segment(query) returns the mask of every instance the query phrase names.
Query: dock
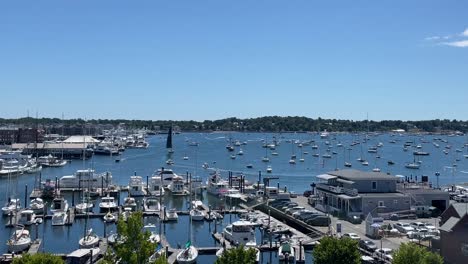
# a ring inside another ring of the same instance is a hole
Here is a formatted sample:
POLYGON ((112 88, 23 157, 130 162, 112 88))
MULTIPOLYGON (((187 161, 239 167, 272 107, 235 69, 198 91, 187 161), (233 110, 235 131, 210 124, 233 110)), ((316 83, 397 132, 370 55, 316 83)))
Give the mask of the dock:
POLYGON ((31 255, 38 253, 38 252, 40 248, 42 243, 42 239, 37 239, 35 240, 31 243, 31 244, 29 249, 27 253, 31 255))

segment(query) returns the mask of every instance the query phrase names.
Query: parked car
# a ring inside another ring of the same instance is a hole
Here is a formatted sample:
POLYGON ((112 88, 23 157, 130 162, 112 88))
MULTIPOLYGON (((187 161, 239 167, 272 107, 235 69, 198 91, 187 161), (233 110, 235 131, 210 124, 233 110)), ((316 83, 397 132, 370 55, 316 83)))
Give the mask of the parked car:
POLYGON ((413 222, 409 224, 414 228, 415 231, 419 231, 421 229, 426 229, 425 224, 422 222, 413 222))
POLYGON ((290 198, 297 198, 297 193, 296 193, 293 191, 291 191, 290 194, 290 198))
POLYGON ((360 236, 355 233, 346 233, 341 237, 345 238, 349 238, 357 241, 361 240, 360 236))
POLYGON ((465 203, 463 202, 468 202, 468 195, 466 194, 458 194, 460 195, 456 195, 454 198, 455 201, 465 203))
POLYGON ((312 191, 310 190, 306 190, 303 194, 304 197, 310 197, 312 195, 312 191))
POLYGON ((317 216, 307 220, 307 224, 311 225, 312 226, 329 226, 331 223, 331 219, 329 216, 323 215, 319 215, 317 216))
POLYGON ((307 221, 314 218, 319 216, 323 216, 325 214, 318 212, 313 212, 315 213, 306 214, 302 216, 301 215, 298 219, 302 221, 307 223, 307 221))
POLYGON ((373 241, 369 240, 360 240, 359 243, 359 247, 363 249, 372 253, 373 252, 377 249, 377 247, 375 243, 373 241))
POLYGON ((286 211, 287 209, 292 208, 298 206, 298 204, 294 202, 289 202, 282 207, 281 208, 282 211, 286 211))
POLYGON ((416 230, 408 223, 402 222, 397 222, 399 223, 395 223, 394 226, 398 231, 405 234, 411 231, 412 231, 416 230))
POLYGON ((300 211, 305 209, 304 207, 300 206, 297 206, 293 207, 288 209, 287 208, 285 212, 290 215, 291 215, 295 212, 300 211))
POLYGON ((307 209, 303 209, 305 210, 298 211, 293 213, 292 216, 296 218, 297 218, 302 215, 306 215, 311 213, 315 213, 314 212, 307 209))
POLYGON ((377 248, 373 254, 373 257, 377 259, 383 259, 391 262, 393 259, 394 258, 390 255, 393 253, 393 250, 389 248, 377 248))
POLYGON ((427 223, 424 223, 425 228, 426 228, 431 231, 434 230, 436 230, 436 227, 435 226, 431 224, 426 222, 427 223))

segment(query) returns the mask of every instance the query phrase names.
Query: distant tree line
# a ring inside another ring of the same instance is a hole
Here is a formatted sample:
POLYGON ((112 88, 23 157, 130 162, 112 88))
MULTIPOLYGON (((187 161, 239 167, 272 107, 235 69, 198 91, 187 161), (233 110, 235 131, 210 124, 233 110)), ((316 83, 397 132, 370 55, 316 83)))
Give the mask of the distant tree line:
POLYGON ((264 117, 241 119, 233 117, 218 120, 192 121, 160 120, 156 121, 152 120, 101 119, 93 119, 89 120, 79 119, 70 119, 62 120, 58 118, 41 118, 37 119, 29 117, 28 118, 6 119, 0 118, 0 126, 16 125, 20 126, 31 127, 38 125, 42 127, 67 126, 78 126, 111 125, 116 128, 119 124, 125 124, 125 127, 131 129, 146 128, 152 130, 167 130, 171 125, 179 127, 183 131, 213 131, 217 130, 228 131, 264 132, 311 131, 359 132, 367 131, 371 132, 384 131, 389 131, 397 129, 403 129, 407 131, 435 132, 454 131, 467 132, 468 128, 468 121, 441 119, 417 121, 386 120, 378 121, 366 120, 360 121, 348 120, 313 118, 294 116, 280 117, 282 116, 268 116, 264 117))

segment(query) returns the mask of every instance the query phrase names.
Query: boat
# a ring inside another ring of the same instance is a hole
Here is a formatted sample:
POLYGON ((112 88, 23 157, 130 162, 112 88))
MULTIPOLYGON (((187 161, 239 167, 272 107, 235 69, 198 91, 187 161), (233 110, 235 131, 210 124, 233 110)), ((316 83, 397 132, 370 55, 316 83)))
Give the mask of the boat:
POLYGON ((284 242, 286 243, 282 243, 278 249, 278 256, 279 262, 292 263, 294 263, 295 259, 294 249, 290 242, 284 242))
POLYGON ((96 262, 102 253, 100 249, 98 247, 94 248, 84 248, 78 249, 72 252, 66 256, 66 263, 69 264, 87 264, 96 263, 96 262))
POLYGON ((251 164, 247 164, 246 167, 247 168, 253 168, 253 164, 249 163, 251 164))
POLYGON ((132 211, 136 211, 137 204, 135 198, 133 197, 125 197, 124 200, 123 207, 127 208, 131 208, 132 211))
POLYGON ((169 184, 168 188, 172 194, 173 195, 184 195, 188 194, 187 189, 186 191, 185 186, 183 178, 181 176, 175 175, 172 179, 171 183, 169 184))
POLYGON ((28 225, 35 224, 38 219, 37 217, 36 219, 36 215, 33 210, 24 210, 20 212, 20 218, 18 221, 19 224, 24 225, 28 225))
POLYGON ((393 165, 396 163, 394 161, 390 160, 386 163, 388 163, 388 165, 393 165))
POLYGON ((271 166, 267 166, 266 171, 268 173, 272 173, 272 167, 271 166))
POLYGON ((43 199, 41 198, 36 198, 32 200, 31 199, 30 208, 34 213, 44 213, 44 209, 45 205, 43 199))
POLYGON ((244 155, 244 153, 242 149, 240 149, 237 154, 238 155, 244 155))
POLYGON ((207 192, 210 194, 218 196, 223 194, 228 188, 228 182, 222 179, 218 172, 215 172, 209 176, 207 183, 207 192))
POLYGON ((185 155, 183 158, 183 160, 188 160, 189 158, 189 157, 185 155))
POLYGON ((67 212, 69 207, 68 202, 63 196, 57 196, 53 199, 50 211, 53 213, 61 211, 63 212, 67 212))
POLYGON ((17 225, 15 230, 10 238, 7 242, 8 250, 8 252, 15 253, 19 253, 28 249, 31 244, 31 239, 29 231, 25 229, 26 228, 22 225, 17 225))
POLYGON ((57 211, 53 213, 52 220, 52 226, 61 226, 65 225, 66 221, 67 221, 68 217, 67 213, 64 211, 57 211))
POLYGON ((272 152, 271 155, 273 156, 277 156, 280 154, 277 152, 272 152))
POLYGON ((156 225, 152 224, 148 224, 144 226, 143 229, 144 232, 149 232, 150 234, 148 241, 149 239, 149 243, 150 242, 155 244, 160 242, 160 238, 159 234, 158 234, 156 229, 156 225))
POLYGON ((116 221, 116 216, 112 213, 110 211, 103 216, 103 220, 107 223, 111 223, 116 221))
POLYGON ((132 209, 127 207, 125 207, 124 206, 123 211, 120 216, 122 216, 120 217, 124 220, 123 221, 127 222, 128 218, 130 217, 132 213, 132 209))
MULTIPOLYGON (((159 169, 156 171, 154 173, 152 177, 152 178, 155 177, 162 179, 162 187, 168 187, 172 181, 173 178, 177 176, 178 178, 179 176, 175 173, 174 173, 172 169, 162 168, 164 169, 159 169)), ((164 193, 164 191, 161 192, 164 193)))
POLYGON ((177 263, 182 264, 190 264, 195 263, 198 256, 198 250, 193 245, 192 246, 190 241, 188 241, 185 246, 185 247, 186 248, 179 252, 176 258, 177 263))
POLYGON ((364 166, 368 166, 369 164, 369 162, 364 160, 363 162, 362 160, 361 164, 364 166))
POLYGON ((202 221, 204 220, 206 215, 205 212, 197 208, 194 208, 190 210, 190 215, 193 221, 202 221))
POLYGON ((94 204, 89 202, 87 202, 83 200, 83 202, 76 205, 75 208, 76 213, 81 214, 83 214, 87 212, 92 211, 92 209, 94 206, 94 204))
POLYGON ((209 167, 208 163, 205 162, 202 166, 202 168, 206 169, 210 168, 209 167))
POLYGON ((172 159, 168 159, 167 161, 166 159, 166 164, 169 165, 174 165, 175 163, 172 159))
POLYGON ((119 155, 119 149, 115 147, 107 145, 108 144, 100 144, 96 146, 93 151, 95 155, 105 155, 110 156, 119 155))
POLYGON ((262 158, 262 162, 268 162, 271 160, 266 156, 262 158))
POLYGON ((348 162, 345 162, 344 166, 347 167, 352 167, 352 164, 348 162))
POLYGON ((295 164, 296 163, 295 159, 290 159, 289 162, 291 164, 295 164))
POLYGON ((106 196, 101 198, 101 202, 99 203, 99 207, 101 211, 110 211, 118 209, 116 208, 118 207, 114 197, 109 196, 109 194, 106 196))
POLYGON ((375 168, 371 171, 376 172, 380 172, 381 171, 380 168, 375 168))
POLYGON ((9 200, 2 209, 2 214, 5 216, 9 215, 11 213, 15 212, 15 211, 20 209, 21 208, 20 201, 19 199, 9 199, 9 200))
POLYGON ((148 187, 148 191, 151 196, 159 197, 164 195, 165 191, 163 187, 163 180, 161 176, 152 176, 150 179, 150 181, 148 187))
POLYGON ((405 164, 405 167, 409 169, 418 169, 420 168, 420 164, 419 163, 411 162, 413 163, 409 163, 405 164))
POLYGON ((413 155, 423 156, 427 156, 431 154, 429 152, 419 151, 415 151, 414 150, 413 155))
POLYGON ((165 210, 165 220, 168 221, 177 221, 178 219, 178 215, 176 210, 174 209, 168 209, 170 210, 165 210))
POLYGON ((86 169, 82 170, 78 170, 74 173, 76 174, 64 176, 60 178, 59 183, 60 188, 76 189, 80 189, 84 187, 93 188, 105 188, 109 187, 112 183, 112 175, 110 172, 106 172, 98 174, 96 174, 94 170, 90 169, 86 169))
POLYGON ((333 157, 329 154, 324 154, 323 153, 322 158, 331 158, 333 157))
POLYGON ((235 245, 245 245, 247 244, 252 245, 256 245, 256 241, 253 222, 243 220, 239 220, 225 227, 223 231, 223 236, 229 241, 235 245))
POLYGON ((236 159, 236 155, 230 155, 231 160, 232 159, 236 159))
POLYGON ((85 236, 79 240, 80 249, 81 248, 93 248, 98 247, 99 243, 99 237, 93 231, 91 227, 88 231, 87 229, 85 236))
POLYGON ((66 165, 67 163, 67 161, 62 159, 58 159, 50 154, 48 156, 44 156, 38 157, 36 163, 44 167, 61 167, 66 165))
POLYGON ((130 177, 129 186, 129 195, 133 197, 138 196, 144 196, 146 195, 146 191, 144 189, 145 185, 141 176, 132 176, 130 177))
POLYGON ((146 212, 152 213, 156 213, 160 212, 161 208, 159 200, 153 197, 148 197, 143 200, 144 210, 146 212))
POLYGON ((172 130, 172 124, 169 128, 168 134, 166 142, 166 148, 169 154, 170 153, 174 153, 172 141, 173 131, 172 133, 173 128, 172 130))

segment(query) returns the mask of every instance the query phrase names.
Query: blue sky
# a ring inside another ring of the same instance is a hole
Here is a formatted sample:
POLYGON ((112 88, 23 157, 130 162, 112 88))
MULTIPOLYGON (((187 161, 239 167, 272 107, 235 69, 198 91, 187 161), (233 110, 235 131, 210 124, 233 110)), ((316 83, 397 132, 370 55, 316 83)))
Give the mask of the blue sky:
POLYGON ((243 118, 270 115, 290 115, 361 120, 369 113, 370 120, 399 119, 408 120, 442 118, 468 120, 468 1, 320 1, 278 0, 250 1, 191 0, 183 1, 149 1, 1 1, 0 6, 0 117, 19 117, 38 112, 40 116, 59 117, 64 113, 65 117, 193 120, 216 119, 235 116, 243 118))

